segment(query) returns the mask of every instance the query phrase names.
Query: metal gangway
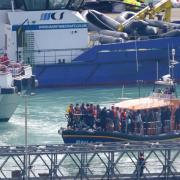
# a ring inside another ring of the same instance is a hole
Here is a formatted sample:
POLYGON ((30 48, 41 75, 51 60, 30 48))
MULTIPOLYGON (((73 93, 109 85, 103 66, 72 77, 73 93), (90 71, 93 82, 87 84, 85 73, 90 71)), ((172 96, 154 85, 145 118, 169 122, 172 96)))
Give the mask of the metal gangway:
POLYGON ((14 179, 19 180, 23 179, 27 180, 66 180, 75 179, 79 180, 92 179, 99 180, 97 179, 106 180, 117 179, 136 180, 142 179, 151 180, 180 180, 180 141, 174 141, 172 142, 165 142, 161 143, 155 142, 139 142, 117 143, 75 144, 59 144, 37 145, 29 145, 28 147, 22 146, 0 146, 0 179, 14 179), (144 156, 145 166, 142 167, 138 165, 139 154, 143 154, 144 156))

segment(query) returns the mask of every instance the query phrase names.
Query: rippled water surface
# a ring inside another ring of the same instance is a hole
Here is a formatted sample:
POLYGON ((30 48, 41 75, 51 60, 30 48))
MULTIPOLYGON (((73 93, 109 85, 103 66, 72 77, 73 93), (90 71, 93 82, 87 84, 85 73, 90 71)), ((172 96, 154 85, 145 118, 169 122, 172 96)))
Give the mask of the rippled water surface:
MULTIPOLYGON (((28 144, 34 144, 61 143, 63 142, 57 130, 61 127, 66 127, 66 120, 64 115, 67 107, 70 103, 83 103, 81 102, 89 103, 100 104, 101 107, 106 106, 110 106, 114 103, 121 101, 122 99, 138 97, 139 95, 144 96, 148 95, 151 91, 153 87, 147 86, 139 88, 137 87, 118 87, 88 88, 66 89, 37 89, 34 96, 30 96, 27 98, 28 104, 28 113, 27 117, 28 123, 28 144)), ((25 111, 25 104, 24 98, 12 117, 9 122, 4 123, 0 123, 0 145, 19 145, 24 144, 25 111)))

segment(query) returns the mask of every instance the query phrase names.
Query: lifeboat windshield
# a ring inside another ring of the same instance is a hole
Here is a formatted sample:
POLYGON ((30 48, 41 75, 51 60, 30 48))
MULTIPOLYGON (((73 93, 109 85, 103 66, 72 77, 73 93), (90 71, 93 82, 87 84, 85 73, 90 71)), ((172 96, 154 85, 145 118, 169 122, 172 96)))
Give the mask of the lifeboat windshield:
POLYGON ((176 89, 176 85, 175 81, 171 78, 171 75, 167 74, 169 75, 164 75, 161 79, 155 82, 153 92, 153 96, 169 97, 167 96, 168 94, 170 98, 175 97, 177 96, 176 89))

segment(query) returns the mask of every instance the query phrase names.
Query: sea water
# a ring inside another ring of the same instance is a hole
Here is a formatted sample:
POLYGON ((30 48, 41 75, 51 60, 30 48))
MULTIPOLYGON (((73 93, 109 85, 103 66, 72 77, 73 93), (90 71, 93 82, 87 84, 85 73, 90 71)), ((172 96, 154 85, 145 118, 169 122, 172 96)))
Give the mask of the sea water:
POLYGON ((148 95, 152 90, 152 86, 144 86, 139 86, 123 87, 109 87, 95 88, 91 88, 51 89, 38 89, 35 91, 35 95, 31 96, 23 97, 22 101, 9 121, 5 123, 0 123, 0 145, 24 145, 25 123, 25 98, 27 98, 27 122, 28 140, 28 144, 50 144, 63 143, 61 136, 58 133, 58 129, 61 127, 66 127, 67 123, 65 116, 66 110, 68 105, 72 103, 74 104, 78 103, 81 104, 82 102, 87 103, 100 104, 101 107, 109 107, 115 103, 125 99, 139 97, 139 96, 143 97, 148 95))
MULTIPOLYGON (((68 105, 72 103, 74 104, 78 103, 81 104, 82 102, 87 103, 100 104, 101 107, 109 107, 114 104, 125 99, 128 99, 146 96, 150 94, 152 90, 152 86, 142 86, 142 85, 138 87, 137 86, 125 87, 119 87, 87 88, 65 89, 38 89, 35 91, 35 95, 23 97, 21 104, 20 104, 12 117, 8 122, 4 123, 0 123, 0 146, 7 145, 24 145, 25 143, 24 136, 25 138, 25 108, 27 108, 27 122, 28 140, 28 144, 36 145, 55 144, 64 143, 61 137, 58 133, 58 129, 61 127, 66 127, 67 123, 65 116, 66 110, 68 105), (25 99, 27 103, 27 106, 25 106, 25 99)), ((65 175, 73 174, 78 171, 77 167, 73 164, 72 160, 67 158, 61 167, 62 170, 65 175)), ((161 164, 157 165, 158 162, 156 157, 152 154, 146 165, 153 172, 161 172, 161 164), (156 163, 156 166, 153 165, 156 163)), ((91 170, 94 170, 100 174, 104 174, 105 168, 103 163, 95 159, 91 165, 91 170), (100 167, 97 169, 92 169, 95 167, 100 167)), ((134 165, 132 165, 128 157, 124 156, 121 162, 126 162, 123 164, 128 164, 128 172, 134 171, 134 165)), ((117 166, 121 172, 127 172, 122 163, 117 165, 117 166)), ((39 159, 34 166, 40 168, 44 167, 39 159)), ((12 168, 14 168, 10 160, 7 166, 8 171, 12 168)), ((101 155, 102 158, 107 159, 102 153, 101 155)), ((162 154, 158 155, 161 156, 162 154)))

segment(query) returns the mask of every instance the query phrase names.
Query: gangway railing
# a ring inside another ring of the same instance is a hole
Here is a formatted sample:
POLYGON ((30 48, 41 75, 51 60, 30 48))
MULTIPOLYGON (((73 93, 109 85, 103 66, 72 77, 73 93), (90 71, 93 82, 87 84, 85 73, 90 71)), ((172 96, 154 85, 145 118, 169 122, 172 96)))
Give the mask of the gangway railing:
POLYGON ((152 179, 152 178, 157 179, 176 180, 180 179, 180 141, 175 142, 157 143, 150 142, 138 143, 132 142, 126 143, 86 144, 66 144, 68 145, 60 144, 38 145, 29 145, 27 151, 27 167, 25 165, 25 146, 0 146, 0 179, 24 179, 25 175, 25 168, 27 168, 28 176, 28 179, 48 179, 52 180, 61 179, 113 179, 152 179), (145 166, 141 167, 138 163, 139 157, 143 152, 144 158, 145 166))

